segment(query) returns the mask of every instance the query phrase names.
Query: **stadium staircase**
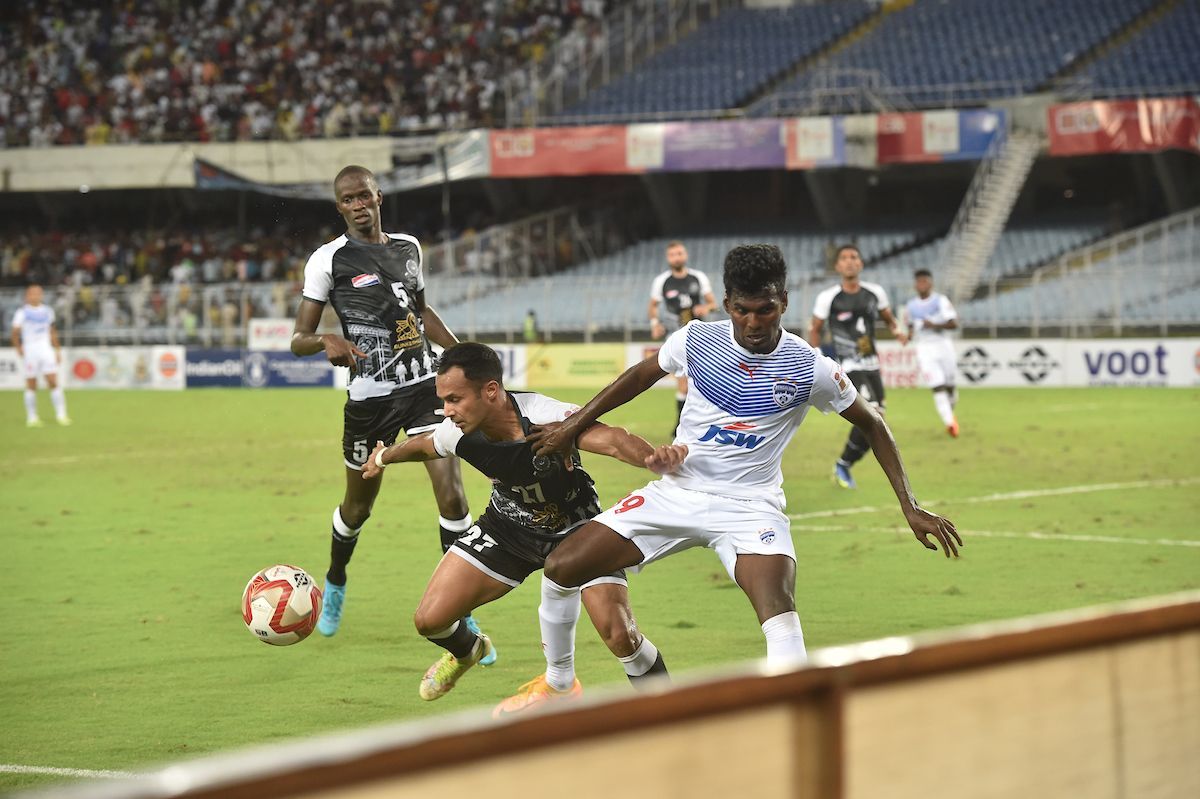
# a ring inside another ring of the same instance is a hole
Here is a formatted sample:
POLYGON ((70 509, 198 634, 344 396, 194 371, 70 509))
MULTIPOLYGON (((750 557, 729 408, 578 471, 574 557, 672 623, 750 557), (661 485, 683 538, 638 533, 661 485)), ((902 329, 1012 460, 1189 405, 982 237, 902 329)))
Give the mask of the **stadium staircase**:
POLYGON ((1084 75, 1094 63, 1103 59, 1126 44, 1169 14, 1180 4, 1181 0, 1164 0, 1156 5, 1146 10, 1104 39, 1094 44, 1091 48, 1068 61, 1061 70, 1053 75, 1039 87, 1039 90, 1048 91, 1062 85, 1065 79, 1084 75))
POLYGON ((982 273, 993 253, 1023 185, 1041 148, 1041 137, 1028 131, 1013 130, 1006 135, 998 136, 977 170, 945 242, 941 269, 949 295, 954 302, 963 302, 972 296, 982 273))

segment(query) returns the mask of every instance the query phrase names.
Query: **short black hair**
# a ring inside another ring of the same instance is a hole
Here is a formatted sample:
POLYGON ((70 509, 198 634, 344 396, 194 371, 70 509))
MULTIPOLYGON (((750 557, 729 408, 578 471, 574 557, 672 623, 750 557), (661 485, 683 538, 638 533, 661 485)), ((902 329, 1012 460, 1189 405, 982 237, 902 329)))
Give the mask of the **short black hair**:
POLYGON ((360 165, 348 165, 339 171, 333 182, 335 194, 337 190, 336 188, 339 181, 344 177, 352 175, 360 175, 364 176, 377 185, 378 185, 374 175, 369 169, 360 165))
POLYGON ((932 273, 929 269, 921 268, 916 270, 913 274, 914 278, 927 277, 931 279, 933 277, 932 273))
POLYGON ((787 267, 781 251, 777 246, 768 244, 753 244, 734 247, 725 257, 723 276, 726 295, 732 297, 735 293, 749 297, 756 297, 766 295, 773 289, 782 294, 786 289, 787 267))
POLYGON ((462 370, 465 378, 477 386, 481 386, 493 380, 503 386, 503 367, 498 354, 489 346, 475 342, 460 342, 445 350, 440 359, 437 371, 439 375, 445 374, 452 368, 457 367, 462 370))
POLYGON ((850 243, 844 243, 837 246, 833 255, 833 260, 835 264, 843 251, 848 250, 853 250, 859 254, 861 259, 862 255, 861 249, 856 244, 850 243))

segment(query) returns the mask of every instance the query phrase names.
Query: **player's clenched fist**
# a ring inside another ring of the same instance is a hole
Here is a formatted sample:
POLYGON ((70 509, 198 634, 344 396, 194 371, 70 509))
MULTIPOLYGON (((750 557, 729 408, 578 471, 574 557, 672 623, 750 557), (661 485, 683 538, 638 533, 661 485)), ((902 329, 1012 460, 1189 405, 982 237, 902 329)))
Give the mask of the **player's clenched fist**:
POLYGON ((688 446, 680 444, 658 446, 652 454, 646 457, 645 462, 646 468, 655 473, 661 475, 672 473, 678 469, 685 459, 688 453, 688 446))
POLYGON ((372 479, 382 473, 384 467, 380 465, 383 461, 381 456, 383 451, 387 449, 387 445, 382 441, 378 441, 374 449, 362 467, 362 475, 363 479, 372 479))

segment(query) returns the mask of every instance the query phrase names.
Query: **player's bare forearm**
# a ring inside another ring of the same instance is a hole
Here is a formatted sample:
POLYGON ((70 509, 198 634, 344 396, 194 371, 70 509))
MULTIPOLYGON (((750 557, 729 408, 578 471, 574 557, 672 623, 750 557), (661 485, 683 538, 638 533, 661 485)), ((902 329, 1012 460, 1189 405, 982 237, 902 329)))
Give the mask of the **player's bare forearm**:
POLYGON ((605 413, 627 403, 651 387, 666 374, 659 365, 657 355, 653 355, 629 369, 598 394, 579 411, 572 415, 559 427, 551 431, 543 431, 535 426, 527 439, 534 445, 535 454, 567 453, 574 444, 579 435, 605 413))
POLYGON ((363 467, 362 473, 363 479, 372 479, 381 473, 386 465, 394 463, 421 462, 442 458, 434 446, 431 433, 408 438, 389 447, 385 446, 382 441, 378 441, 363 467))
POLYGON ((324 336, 316 333, 324 307, 324 303, 320 303, 304 298, 301 302, 297 315, 290 344, 291 353, 299 357, 311 355, 321 352, 325 349, 324 336))
POLYGON ((958 557, 958 548, 963 543, 952 522, 921 508, 915 498, 897 446, 889 427, 875 408, 858 395, 853 404, 840 414, 864 433, 900 504, 906 520, 919 542, 928 549, 936 550, 939 543, 947 557, 958 557), (933 536, 938 544, 932 542, 928 536, 933 536))
POLYGON ((14 349, 16 350, 19 357, 23 357, 23 353, 21 343, 20 327, 13 327, 11 334, 11 342, 14 349))
POLYGON ((450 331, 433 307, 426 305, 422 311, 422 320, 424 324, 426 335, 429 340, 444 348, 448 348, 459 343, 459 339, 450 331))
POLYGON ((814 317, 811 322, 808 337, 808 343, 814 348, 820 348, 821 336, 823 325, 823 321, 814 317))
POLYGON ((632 434, 623 428, 595 423, 577 437, 577 445, 580 450, 608 456, 637 467, 644 467, 646 459, 654 452, 653 446, 643 438, 632 434))

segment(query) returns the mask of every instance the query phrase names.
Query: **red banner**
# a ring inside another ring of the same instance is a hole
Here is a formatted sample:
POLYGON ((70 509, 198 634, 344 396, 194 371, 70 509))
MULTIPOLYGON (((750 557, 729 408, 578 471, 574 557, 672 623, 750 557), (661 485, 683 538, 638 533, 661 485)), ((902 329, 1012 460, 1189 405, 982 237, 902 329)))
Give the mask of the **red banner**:
POLYGON ((620 174, 641 171, 629 168, 626 155, 627 127, 612 125, 491 131, 490 135, 491 155, 491 176, 496 177, 530 177, 550 175, 575 175, 620 174))
POLYGON ((1142 152, 1181 149, 1200 152, 1200 105, 1192 98, 1151 99, 1083 102, 1049 107, 1050 155, 1065 156, 1123 152, 1142 152))

